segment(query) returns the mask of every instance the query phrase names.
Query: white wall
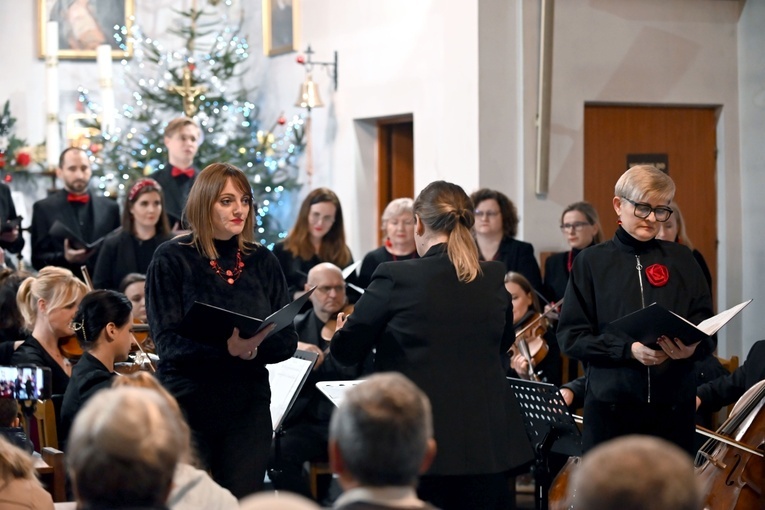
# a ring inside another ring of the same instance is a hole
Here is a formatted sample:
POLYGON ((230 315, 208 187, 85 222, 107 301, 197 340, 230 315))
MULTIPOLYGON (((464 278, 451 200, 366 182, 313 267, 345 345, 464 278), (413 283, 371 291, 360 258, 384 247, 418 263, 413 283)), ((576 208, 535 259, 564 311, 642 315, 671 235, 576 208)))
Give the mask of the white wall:
MULTIPOLYGON (((583 112, 586 101, 720 105, 718 173, 719 307, 732 305, 747 297, 762 298, 765 242, 761 233, 764 145, 759 141, 765 125, 765 73, 763 63, 765 4, 762 0, 568 0, 556 2, 554 46, 550 193, 543 198, 534 195, 536 93, 539 25, 539 0, 302 0, 300 46, 313 45, 316 60, 331 60, 334 49, 339 52, 339 89, 335 93, 322 70, 314 73, 327 108, 313 110, 314 186, 325 185, 337 191, 343 201, 351 248, 357 258, 373 247, 377 225, 375 197, 376 131, 372 119, 405 113, 414 115, 416 191, 435 178, 455 181, 469 191, 483 185, 501 188, 517 203, 522 220, 519 236, 533 243, 537 252, 565 248, 556 227, 562 207, 583 196, 583 112)), ((0 0, 0 44, 14 50, 2 52, 3 68, 17 71, 0 82, 0 99, 11 98, 22 135, 39 142, 43 134, 42 95, 42 62, 37 60, 33 1, 0 0)), ((304 73, 293 54, 270 58, 260 57, 260 2, 247 1, 246 24, 253 55, 248 80, 259 89, 262 121, 299 112, 293 105, 304 73)), ((721 335, 721 355, 745 354, 749 344, 763 336, 765 320, 759 299, 721 335)), ((137 15, 146 29, 161 34, 172 18, 169 5, 188 7, 191 0, 138 1, 137 15)), ((73 91, 80 82, 96 89, 93 63, 62 63, 62 88, 73 91)), ((601 211, 606 222, 610 212, 601 211)))

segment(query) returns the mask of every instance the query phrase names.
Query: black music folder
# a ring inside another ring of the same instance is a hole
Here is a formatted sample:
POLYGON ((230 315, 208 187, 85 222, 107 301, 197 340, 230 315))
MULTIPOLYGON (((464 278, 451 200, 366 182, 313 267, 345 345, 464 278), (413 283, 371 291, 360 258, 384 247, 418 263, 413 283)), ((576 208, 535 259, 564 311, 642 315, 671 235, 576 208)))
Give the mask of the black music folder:
POLYGON ((259 319, 201 302, 195 302, 185 315, 178 329, 178 334, 187 338, 203 343, 215 345, 222 345, 232 334, 234 327, 238 328, 243 338, 249 338, 255 335, 271 323, 275 323, 276 327, 267 335, 269 336, 292 324, 294 319, 315 289, 314 287, 295 300, 263 319, 259 319))
POLYGON ((660 336, 664 335, 672 339, 679 338, 684 344, 689 345, 702 340, 718 331, 753 300, 750 299, 703 321, 697 326, 680 316, 656 303, 651 304, 647 307, 627 315, 610 323, 609 327, 623 332, 644 344, 650 346, 655 344, 660 336))
POLYGON ((84 249, 90 251, 98 247, 103 243, 104 239, 113 233, 121 230, 123 227, 119 227, 106 235, 95 240, 89 243, 84 240, 76 234, 59 220, 55 220, 48 233, 53 238, 63 241, 64 239, 68 239, 72 249, 84 249))

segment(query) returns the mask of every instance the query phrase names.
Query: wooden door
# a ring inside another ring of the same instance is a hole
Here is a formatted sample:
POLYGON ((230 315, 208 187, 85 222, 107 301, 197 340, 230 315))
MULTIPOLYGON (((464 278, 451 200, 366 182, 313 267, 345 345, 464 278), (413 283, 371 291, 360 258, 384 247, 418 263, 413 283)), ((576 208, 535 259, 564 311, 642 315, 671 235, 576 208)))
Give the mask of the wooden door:
POLYGON ((695 248, 701 252, 712 274, 713 288, 717 281, 716 187, 715 182, 716 156, 716 107, 679 107, 604 105, 585 105, 584 144, 584 197, 598 209, 606 240, 612 236, 616 228, 616 217, 612 204, 615 183, 628 166, 628 158, 633 163, 639 161, 667 161, 667 170, 678 188, 675 198, 682 210, 688 235, 695 248))
MULTIPOLYGON (((384 209, 390 201, 396 198, 407 197, 414 198, 414 157, 413 122, 411 116, 407 117, 378 121, 378 218, 380 218, 384 209)), ((382 244, 382 232, 378 230, 378 245, 382 244)))

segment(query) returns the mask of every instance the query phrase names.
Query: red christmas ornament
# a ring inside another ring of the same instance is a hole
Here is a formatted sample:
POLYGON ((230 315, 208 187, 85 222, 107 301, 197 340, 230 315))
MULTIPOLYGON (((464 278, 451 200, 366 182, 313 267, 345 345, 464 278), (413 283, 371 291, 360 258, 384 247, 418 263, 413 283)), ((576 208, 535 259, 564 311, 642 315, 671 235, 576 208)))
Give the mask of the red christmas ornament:
POLYGON ((27 166, 31 162, 31 158, 29 154, 24 152, 20 153, 16 156, 16 164, 23 167, 27 166))
POLYGON ((97 144, 91 144, 89 148, 92 153, 95 154, 99 152, 100 148, 101 147, 97 144))
POLYGON ((648 280, 651 285, 655 287, 660 287, 664 286, 668 283, 669 277, 669 272, 667 267, 661 264, 657 263, 647 267, 645 271, 648 280))
POLYGON ((195 64, 193 63, 188 63, 188 66, 189 70, 193 72, 196 68, 195 64))
POLYGON ((4 168, 6 163, 5 157, 5 153, 1 151, 0 152, 0 169, 4 168))
POLYGON ((296 58, 297 63, 301 64, 305 64, 305 56, 303 55, 298 55, 296 58))
POLYGON ((287 120, 284 116, 280 116, 277 121, 279 125, 284 125, 287 121, 287 120))
POLYGON ((12 181, 12 175, 10 174, 6 174, 3 178, 3 180, 7 183, 13 182, 12 181))

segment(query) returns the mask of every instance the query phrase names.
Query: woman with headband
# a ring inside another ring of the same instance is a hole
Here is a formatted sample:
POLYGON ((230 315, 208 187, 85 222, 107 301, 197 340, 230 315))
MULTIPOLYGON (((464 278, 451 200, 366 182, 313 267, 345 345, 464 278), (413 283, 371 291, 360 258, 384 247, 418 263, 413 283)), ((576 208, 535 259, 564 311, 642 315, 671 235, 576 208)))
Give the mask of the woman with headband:
POLYGON ((122 231, 104 240, 94 272, 93 279, 94 288, 117 290, 122 280, 127 274, 134 273, 145 274, 156 248, 171 237, 169 222, 164 207, 164 197, 161 186, 154 179, 146 178, 136 182, 130 190, 123 210, 122 223, 122 231))

